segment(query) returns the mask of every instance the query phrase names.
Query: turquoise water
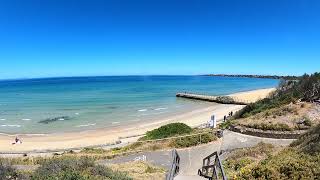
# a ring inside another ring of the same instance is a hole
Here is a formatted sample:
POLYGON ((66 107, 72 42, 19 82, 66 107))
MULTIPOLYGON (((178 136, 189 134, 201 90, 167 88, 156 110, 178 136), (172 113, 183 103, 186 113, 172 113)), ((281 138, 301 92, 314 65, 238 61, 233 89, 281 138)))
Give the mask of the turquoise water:
POLYGON ((279 80, 267 79, 241 78, 190 76, 121 76, 117 77, 89 77, 39 79, 0 81, 0 132, 5 133, 50 133, 83 130, 117 126, 140 121, 146 121, 169 116, 173 114, 186 112, 192 109, 208 106, 208 103, 179 99, 175 97, 176 92, 187 91, 203 93, 214 95, 224 95, 238 92, 264 88, 268 88, 277 86, 279 80))

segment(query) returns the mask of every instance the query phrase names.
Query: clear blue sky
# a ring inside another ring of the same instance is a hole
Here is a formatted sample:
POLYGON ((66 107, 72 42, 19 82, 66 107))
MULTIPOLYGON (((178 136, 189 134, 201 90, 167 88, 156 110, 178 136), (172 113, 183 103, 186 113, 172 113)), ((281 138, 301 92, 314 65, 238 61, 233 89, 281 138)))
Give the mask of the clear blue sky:
POLYGON ((238 74, 276 74, 280 75, 310 73, 320 69, 320 0, 314 0, 36 0, 0 0, 0 79, 12 78, 67 76, 106 75, 184 74, 227 73, 238 74))

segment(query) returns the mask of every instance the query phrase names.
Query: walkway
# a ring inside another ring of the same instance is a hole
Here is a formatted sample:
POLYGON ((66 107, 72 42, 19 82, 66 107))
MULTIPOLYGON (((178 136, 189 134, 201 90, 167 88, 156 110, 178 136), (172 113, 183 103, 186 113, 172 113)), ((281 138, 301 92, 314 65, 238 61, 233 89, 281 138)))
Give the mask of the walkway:
MULTIPOLYGON (((176 179, 186 179, 186 177, 196 177, 198 169, 202 167, 202 159, 212 153, 216 151, 225 150, 230 150, 247 147, 251 147, 256 145, 260 142, 263 142, 281 146, 287 146, 294 140, 286 139, 275 139, 265 138, 250 136, 226 130, 225 129, 223 138, 217 141, 208 144, 190 148, 177 150, 181 159, 180 162, 180 172, 176 179)), ((116 163, 122 163, 135 161, 139 161, 139 160, 148 162, 157 166, 161 166, 168 169, 171 163, 171 151, 167 151, 161 151, 147 152, 116 158, 117 159, 99 161, 99 165, 100 164, 106 165, 116 163)))

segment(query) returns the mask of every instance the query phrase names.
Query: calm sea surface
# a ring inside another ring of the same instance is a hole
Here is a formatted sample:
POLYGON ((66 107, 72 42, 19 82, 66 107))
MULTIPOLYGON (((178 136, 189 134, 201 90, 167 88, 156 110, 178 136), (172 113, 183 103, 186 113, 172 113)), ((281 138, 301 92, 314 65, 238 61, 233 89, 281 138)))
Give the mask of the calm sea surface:
POLYGON ((195 108, 208 107, 208 103, 179 99, 175 98, 175 93, 181 91, 187 91, 204 93, 214 95, 224 95, 238 92, 265 88, 276 87, 279 81, 271 79, 237 78, 194 76, 120 76, 116 77, 94 77, 60 78, 40 79, 0 81, 0 132, 5 133, 48 133, 74 131, 124 125, 128 123, 147 121, 189 111, 195 108))

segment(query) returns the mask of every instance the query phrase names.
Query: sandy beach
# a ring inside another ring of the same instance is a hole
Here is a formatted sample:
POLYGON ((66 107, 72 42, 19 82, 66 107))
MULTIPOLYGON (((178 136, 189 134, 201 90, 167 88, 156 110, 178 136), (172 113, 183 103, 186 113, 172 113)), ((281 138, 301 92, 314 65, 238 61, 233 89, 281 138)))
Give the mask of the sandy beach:
POLYGON ((266 97, 272 92, 276 90, 276 88, 270 88, 266 89, 262 89, 250 91, 235 93, 228 96, 234 97, 241 100, 245 100, 245 101, 250 103, 255 102, 266 97))
MULTIPOLYGON (((231 105, 217 104, 213 103, 212 106, 200 109, 196 109, 187 113, 172 116, 167 118, 155 120, 151 122, 144 123, 140 122, 126 126, 122 126, 115 128, 103 128, 95 130, 91 130, 80 132, 75 132, 39 135, 19 135, 23 143, 18 145, 10 144, 14 141, 15 135, 0 135, 0 152, 3 153, 27 152, 63 149, 76 148, 99 145, 103 145, 109 143, 113 143, 119 139, 119 137, 125 137, 143 134, 148 131, 169 123, 176 122, 182 122, 194 127, 198 126, 209 121, 211 116, 214 114, 218 120, 222 120, 224 115, 226 115, 231 111, 235 112, 241 109, 244 105, 231 105)), ((265 97, 271 92, 275 90, 274 88, 270 88, 232 94, 230 96, 246 100, 252 102, 265 97)))

